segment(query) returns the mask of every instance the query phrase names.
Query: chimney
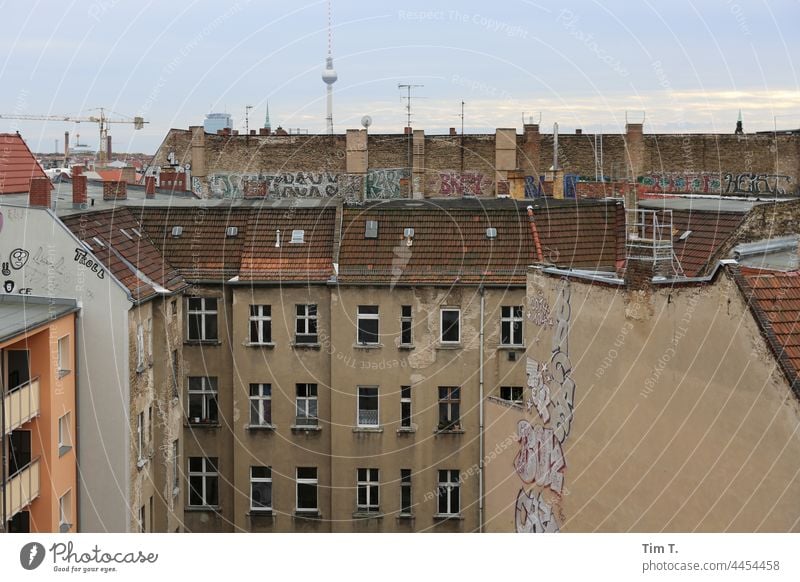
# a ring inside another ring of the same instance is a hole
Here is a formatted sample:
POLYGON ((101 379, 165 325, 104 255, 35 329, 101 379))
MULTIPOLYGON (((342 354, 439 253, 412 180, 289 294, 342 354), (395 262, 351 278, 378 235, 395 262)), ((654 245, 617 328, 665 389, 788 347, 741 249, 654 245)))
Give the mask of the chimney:
POLYGON ((539 168, 540 148, 540 136, 538 124, 524 124, 523 129, 523 135, 522 154, 519 165, 521 170, 525 176, 530 176, 534 177, 537 184, 540 176, 539 168))
POLYGON ((145 193, 147 199, 155 199, 156 181, 156 176, 145 176, 145 193))
POLYGON ((65 131, 64 144, 64 165, 66 168, 68 158, 69 156, 69 131, 65 131))
POLYGON ((630 290, 642 291, 652 288, 652 280, 654 273, 654 261, 635 257, 628 257, 626 261, 624 279, 626 287, 630 290))
POLYGON ((452 127, 450 127, 449 130, 449 135, 452 136, 456 136, 457 134, 456 128, 452 127))
POLYGON ((33 207, 33 206, 50 208, 51 204, 51 195, 52 185, 49 179, 45 177, 36 177, 31 178, 29 190, 29 206, 33 207))
POLYGON ((73 207, 81 207, 88 202, 87 191, 87 177, 81 173, 81 167, 76 165, 73 169, 72 180, 72 199, 73 207))
POLYGON ((111 135, 107 135, 107 162, 111 164, 112 158, 112 137, 111 135))
POLYGON ((123 181, 105 181, 103 184, 103 200, 107 201, 120 200, 127 200, 127 184, 123 181))
POLYGON ((575 134, 578 135, 582 135, 582 129, 579 128, 575 130, 575 134))
POLYGON ((404 133, 405 135, 409 135, 412 134, 412 130, 413 131, 411 127, 405 127, 404 129, 404 133))
POLYGON ((636 182, 637 178, 642 172, 645 152, 643 134, 643 123, 628 123, 626 126, 625 143, 627 158, 628 181, 636 182))

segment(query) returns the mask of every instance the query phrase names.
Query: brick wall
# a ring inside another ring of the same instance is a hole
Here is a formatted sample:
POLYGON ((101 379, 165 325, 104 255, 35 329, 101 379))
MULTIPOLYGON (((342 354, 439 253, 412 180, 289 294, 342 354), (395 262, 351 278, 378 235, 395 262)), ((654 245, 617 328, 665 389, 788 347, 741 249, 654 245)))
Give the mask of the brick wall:
POLYGON ((103 184, 103 200, 123 200, 127 199, 127 184, 123 181, 105 181, 103 184))

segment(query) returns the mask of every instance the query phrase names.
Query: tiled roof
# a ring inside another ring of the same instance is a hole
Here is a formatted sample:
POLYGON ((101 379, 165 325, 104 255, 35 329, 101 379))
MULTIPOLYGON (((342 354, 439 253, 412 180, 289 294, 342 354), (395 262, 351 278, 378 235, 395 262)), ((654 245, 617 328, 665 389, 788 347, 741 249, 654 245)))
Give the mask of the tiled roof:
POLYGON ((227 279, 238 275, 250 208, 163 207, 150 206, 138 208, 134 210, 145 232, 175 268, 186 278, 192 280, 218 280, 227 279), (226 236, 227 227, 235 227, 239 230, 236 236, 226 236), (182 227, 182 233, 178 236, 173 236, 173 227, 182 227))
POLYGON ((788 379, 800 396, 800 271, 787 272, 741 267, 734 270, 734 277, 742 290, 768 342, 788 379))
POLYGON ((141 300, 156 294, 160 288, 175 292, 185 286, 183 279, 142 230, 129 208, 121 207, 116 209, 74 215, 61 218, 65 225, 82 241, 91 248, 92 252, 119 281, 128 288, 135 300, 141 300))
MULTIPOLYGON (((339 281, 344 282, 384 282, 398 284, 448 283, 524 284, 528 267, 536 260, 535 248, 525 205, 509 201, 493 204, 451 204, 421 200, 415 208, 412 203, 367 206, 363 208, 344 208, 341 249, 339 256, 339 281), (367 220, 378 222, 378 238, 366 238, 365 233, 367 220), (408 247, 404 232, 406 228, 414 228, 412 244, 408 247), (493 239, 487 238, 487 228, 496 228, 497 236, 493 239)), ((545 260, 565 267, 588 268, 614 267, 617 254, 617 223, 615 206, 608 204, 571 205, 537 208, 535 217, 545 260)))
POLYGON ((706 273, 707 269, 719 259, 718 254, 722 249, 723 245, 740 225, 746 216, 746 212, 730 212, 687 210, 672 210, 673 228, 677 231, 673 241, 673 249, 680 262, 686 276, 691 277, 700 276, 706 273), (681 233, 689 230, 693 232, 683 241, 678 240, 681 233))
POLYGON ((27 145, 19 134, 12 134, 0 133, 0 194, 23 193, 29 192, 31 179, 35 177, 47 178, 45 174, 33 155, 27 145))
POLYGON ((334 274, 333 265, 334 234, 336 218, 336 207, 320 208, 265 208, 253 207, 248 219, 239 273, 240 281, 326 281, 334 274), (295 231, 303 231, 303 242, 291 242, 295 231), (279 233, 280 241, 276 248, 279 233))

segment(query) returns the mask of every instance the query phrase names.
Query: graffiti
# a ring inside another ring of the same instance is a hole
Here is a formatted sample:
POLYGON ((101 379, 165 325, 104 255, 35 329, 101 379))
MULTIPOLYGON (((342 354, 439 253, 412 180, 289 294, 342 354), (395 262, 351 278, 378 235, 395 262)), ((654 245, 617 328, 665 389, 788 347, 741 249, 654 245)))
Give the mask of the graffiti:
POLYGON ((12 293, 15 286, 14 282, 10 280, 6 280, 3 285, 4 291, 7 293, 12 293))
POLYGON ((528 378, 528 386, 530 389, 530 394, 526 403, 528 412, 535 408, 543 422, 547 423, 550 418, 549 407, 551 403, 550 388, 549 384, 552 379, 552 377, 547 370, 547 363, 540 363, 529 357, 527 360, 526 371, 528 378))
POLYGON ((638 183, 651 188, 657 192, 712 193, 721 193, 721 183, 719 174, 701 173, 655 173, 642 176, 637 179, 638 183))
POLYGON ((362 182, 360 177, 328 172, 304 172, 300 171, 273 175, 257 173, 232 174, 213 174, 208 177, 209 188, 213 196, 227 198, 242 198, 248 188, 262 191, 265 196, 277 198, 319 198, 340 196, 347 197, 360 197, 362 182))
POLYGON ((96 274, 99 279, 104 279, 105 270, 98 262, 91 259, 92 258, 87 258, 87 251, 76 247, 74 261, 79 262, 79 264, 84 266, 96 274))
POLYGON ((43 265, 47 267, 49 272, 51 270, 60 275, 63 275, 63 266, 65 261, 64 256, 57 260, 52 259, 46 254, 44 249, 40 246, 33 258, 34 263, 38 265, 43 265))
POLYGON ((469 171, 462 173, 447 170, 433 173, 427 175, 427 191, 434 196, 452 197, 471 196, 493 196, 494 181, 479 172, 469 171))
POLYGON ((542 291, 538 289, 536 296, 528 298, 528 309, 527 316, 529 321, 540 327, 550 328, 554 325, 554 321, 550 316, 550 307, 542 291))
POLYGON ((31 295, 32 293, 32 288, 21 288, 19 289, 18 289, 17 293, 21 295, 31 295))
POLYGON ((544 196, 543 178, 538 176, 525 176, 525 185, 524 190, 526 198, 536 198, 544 196))
POLYGON ((9 276, 11 273, 8 262, 3 262, 2 265, 2 275, 5 276, 9 276))
POLYGON ((200 178, 196 177, 192 177, 191 181, 192 187, 192 191, 197 197, 202 197, 202 182, 200 178))
POLYGON ((29 258, 29 251, 19 248, 15 248, 9 255, 9 259, 11 266, 14 270, 18 270, 25 266, 29 258))
POLYGON ((408 171, 405 169, 377 169, 368 171, 367 178, 367 182, 366 199, 388 199, 401 197, 401 181, 408 180, 408 171))
POLYGON ((557 493, 561 493, 563 486, 565 462, 561 443, 556 439, 552 428, 545 428, 540 425, 532 425, 526 420, 520 420, 517 427, 518 436, 521 448, 514 460, 516 472, 524 482, 530 484, 534 483, 540 486, 548 488, 557 493))
POLYGON ((727 173, 724 177, 726 194, 745 194, 756 195, 760 194, 783 195, 787 193, 785 187, 792 183, 792 178, 786 175, 743 173, 737 174, 727 173))
POLYGON ((559 293, 559 299, 556 307, 557 321, 552 346, 553 355, 551 359, 549 368, 553 378, 551 389, 556 419, 556 436, 562 444, 570 433, 573 414, 575 383, 570 376, 572 366, 568 353, 569 320, 571 315, 570 296, 570 287, 568 282, 564 280, 559 293))
POLYGON ((552 508, 546 501, 542 500, 541 495, 534 492, 530 494, 526 493, 524 489, 521 489, 518 494, 515 505, 515 524, 517 533, 555 533, 559 531, 558 523, 553 515, 552 508))

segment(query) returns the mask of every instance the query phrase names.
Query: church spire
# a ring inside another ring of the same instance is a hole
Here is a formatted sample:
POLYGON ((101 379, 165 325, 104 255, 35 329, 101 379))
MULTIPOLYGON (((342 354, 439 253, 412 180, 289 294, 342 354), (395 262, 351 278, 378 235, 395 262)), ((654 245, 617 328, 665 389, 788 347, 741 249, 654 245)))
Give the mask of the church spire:
POLYGON ((742 113, 740 108, 739 112, 738 119, 736 124, 735 135, 742 135, 744 134, 743 130, 743 126, 742 113))
POLYGON ((267 100, 266 105, 266 113, 265 117, 264 128, 271 131, 271 127, 269 113, 269 105, 267 100))

